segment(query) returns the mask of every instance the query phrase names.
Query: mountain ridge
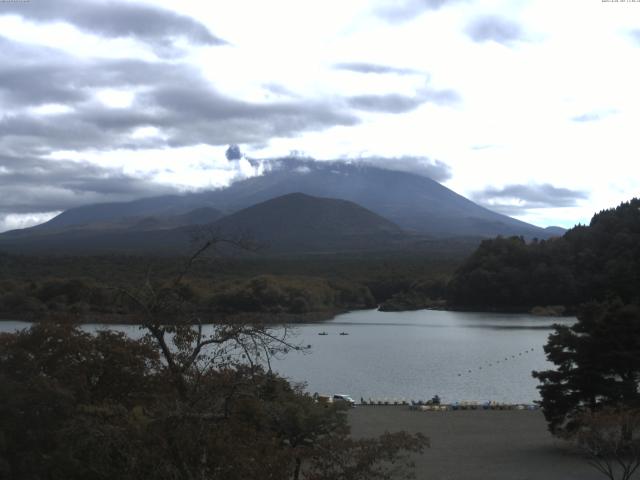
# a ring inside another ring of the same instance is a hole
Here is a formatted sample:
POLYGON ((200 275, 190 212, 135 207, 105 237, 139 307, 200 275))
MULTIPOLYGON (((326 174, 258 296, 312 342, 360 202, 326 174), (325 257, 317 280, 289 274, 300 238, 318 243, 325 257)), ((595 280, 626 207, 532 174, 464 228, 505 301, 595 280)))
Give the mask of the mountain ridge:
POLYGON ((498 236, 518 236, 543 239, 563 234, 557 227, 543 229, 491 211, 476 204, 427 177, 368 165, 339 162, 313 162, 306 160, 287 158, 273 162, 264 174, 238 181, 225 188, 184 194, 145 198, 127 202, 95 204, 69 209, 42 225, 0 234, 0 248, 29 251, 69 251, 73 245, 80 250, 103 251, 176 251, 184 248, 187 239, 200 227, 226 231, 253 231, 258 240, 270 244, 272 252, 328 251, 414 248, 418 245, 450 238, 486 238, 498 236), (285 220, 288 216, 295 220, 290 226, 285 220))
POLYGON ((384 218, 352 202, 338 199, 316 197, 298 192, 294 192, 253 205, 221 219, 212 224, 211 228, 226 236, 241 235, 248 231, 256 241, 267 244, 271 252, 296 251, 304 250, 313 251, 370 249, 378 247, 388 247, 395 241, 406 241, 406 234, 396 225, 384 218))
POLYGON ((96 204, 69 209, 51 220, 34 228, 43 229, 67 226, 118 217, 181 214, 200 207, 214 208, 229 214, 258 203, 290 193, 298 192, 319 197, 349 200, 382 216, 408 231, 440 237, 467 236, 493 237, 497 235, 547 238, 558 234, 558 230, 547 230, 497 213, 480 206, 425 176, 360 164, 335 161, 317 162, 294 158, 283 158, 270 163, 270 170, 261 175, 237 181, 224 188, 187 194, 145 198, 129 202, 96 204))
POLYGON ((41 229, 30 235, 16 231, 0 236, 0 249, 25 252, 44 251, 56 253, 78 252, 83 253, 114 252, 133 253, 175 253, 187 251, 190 244, 203 236, 230 239, 249 239, 252 243, 260 246, 259 253, 323 253, 353 251, 389 250, 401 245, 406 245, 415 240, 396 225, 380 216, 352 202, 343 200, 315 197, 300 193, 293 193, 262 202, 212 222, 161 229, 132 228, 128 223, 125 228, 107 228, 104 223, 97 223, 98 228, 89 228, 85 225, 78 225, 67 228, 41 229))

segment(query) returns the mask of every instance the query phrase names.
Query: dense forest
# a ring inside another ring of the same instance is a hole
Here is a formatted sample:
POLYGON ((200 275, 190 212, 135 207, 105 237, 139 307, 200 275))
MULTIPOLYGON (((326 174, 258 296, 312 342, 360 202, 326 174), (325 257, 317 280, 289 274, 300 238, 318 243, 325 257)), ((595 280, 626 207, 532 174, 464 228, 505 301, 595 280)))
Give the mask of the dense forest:
MULTIPOLYGON (((618 298, 626 303, 639 302, 640 292, 640 199, 634 199, 615 208, 596 213, 588 226, 578 225, 561 237, 527 242, 522 237, 498 238, 482 241, 475 252, 469 253, 469 242, 463 242, 447 251, 311 255, 295 256, 226 255, 202 258, 190 267, 190 277, 183 285, 186 301, 206 319, 248 314, 260 317, 262 321, 315 321, 347 310, 379 307, 383 310, 406 310, 422 308, 442 308, 517 311, 537 311, 541 313, 575 313, 581 303, 618 298)), ((133 310, 130 300, 120 293, 131 286, 147 284, 157 289, 184 267, 185 258, 120 255, 70 256, 31 256, 0 253, 0 318, 35 319, 70 314, 81 321, 127 322, 133 310)))
POLYGON ((640 297, 640 199, 634 199, 615 208, 596 213, 588 226, 579 225, 566 232, 563 237, 526 243, 521 237, 501 238, 483 241, 475 253, 469 257, 457 271, 448 285, 447 295, 450 305, 462 308, 479 309, 527 310, 539 306, 564 306, 570 311, 585 302, 618 298, 625 303, 639 303, 640 297))
MULTIPOLYGON (((443 299, 446 282, 463 258, 463 252, 449 255, 431 255, 379 254, 264 257, 203 257, 191 266, 189 278, 182 285, 185 301, 205 319, 209 320, 238 315, 250 315, 262 321, 312 321, 331 317, 338 312, 355 309, 382 307, 389 309, 415 308, 428 305, 432 298, 443 299)), ((156 289, 168 282, 184 265, 185 259, 176 257, 151 257, 116 255, 88 256, 35 256, 0 254, 0 318, 31 320, 72 314, 78 321, 130 322, 135 309, 123 291, 146 283, 156 289)))

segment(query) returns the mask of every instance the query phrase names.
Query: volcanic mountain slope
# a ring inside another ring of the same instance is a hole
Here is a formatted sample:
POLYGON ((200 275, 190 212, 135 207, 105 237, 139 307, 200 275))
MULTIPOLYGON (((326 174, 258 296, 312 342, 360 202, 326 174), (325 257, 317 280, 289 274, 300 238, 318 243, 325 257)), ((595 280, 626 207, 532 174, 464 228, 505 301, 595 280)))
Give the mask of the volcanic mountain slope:
POLYGON ((389 250, 401 245, 406 245, 414 240, 393 223, 366 209, 348 201, 314 197, 298 193, 278 197, 247 208, 211 223, 195 226, 158 229, 105 227, 106 220, 94 224, 94 229, 84 225, 74 227, 41 229, 29 235, 16 231, 0 236, 0 249, 22 252, 78 253, 114 252, 143 253, 185 253, 196 239, 209 235, 228 238, 247 238, 257 245, 261 253, 319 253, 372 250, 389 250))
POLYGON ((341 251, 361 249, 387 248, 392 247, 394 243, 405 243, 407 238, 403 231, 396 225, 384 218, 352 202, 343 200, 315 197, 300 193, 292 193, 260 203, 223 218, 211 226, 226 236, 241 235, 245 232, 271 251, 341 251))
MULTIPOLYGON (((98 231, 105 232, 149 231, 173 229, 185 226, 193 226, 209 224, 214 222, 224 216, 219 210, 209 207, 200 207, 185 213, 170 215, 166 215, 166 211, 162 209, 153 216, 119 215, 114 217, 97 215, 97 219, 84 218, 85 206, 78 209, 81 213, 76 223, 54 222, 58 217, 49 222, 30 228, 9 231, 1 234, 0 238, 27 238, 66 232, 94 232, 98 231)), ((114 205, 122 206, 122 204, 103 204, 110 208, 98 209, 104 213, 109 209, 113 211, 114 205)))
POLYGON ((271 171, 263 175, 236 182, 227 188, 205 194, 207 199, 222 210, 234 210, 243 206, 288 193, 299 192, 317 196, 350 200, 392 221, 405 230, 438 237, 470 236, 491 237, 498 235, 522 235, 526 237, 546 238, 552 235, 543 229, 488 210, 459 195, 430 178, 415 174, 378 168, 364 164, 337 162, 311 162, 293 159, 284 159, 271 171))
POLYGON ((548 238, 558 232, 543 229, 488 210, 459 195, 430 178, 415 174, 379 168, 363 164, 339 162, 321 162, 288 158, 270 162, 268 171, 261 175, 236 182, 225 188, 210 191, 142 199, 130 202, 90 205, 68 210, 36 229, 64 228, 75 225, 127 217, 179 215, 200 207, 212 207, 228 214, 261 202, 291 193, 299 192, 314 196, 352 201, 384 217, 408 231, 436 237, 473 236, 484 237, 518 235, 529 237, 548 238))

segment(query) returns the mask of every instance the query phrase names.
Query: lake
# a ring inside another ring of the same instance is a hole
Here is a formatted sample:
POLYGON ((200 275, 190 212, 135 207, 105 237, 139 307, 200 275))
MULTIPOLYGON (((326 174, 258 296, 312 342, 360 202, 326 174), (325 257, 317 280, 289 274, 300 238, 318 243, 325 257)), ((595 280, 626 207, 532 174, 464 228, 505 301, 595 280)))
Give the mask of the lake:
MULTIPOLYGON (((310 352, 292 352, 272 364, 275 370, 294 381, 306 381, 309 393, 348 393, 356 399, 381 398, 429 399, 437 393, 445 403, 467 400, 483 402, 491 400, 513 403, 529 403, 540 398, 536 389, 537 381, 531 377, 531 371, 551 368, 544 355, 543 348, 553 323, 572 324, 575 318, 542 317, 523 314, 501 314, 423 310, 408 312, 383 312, 368 310, 342 314, 327 322, 296 326, 294 342, 312 347, 310 352)), ((125 331, 133 336, 140 336, 140 330, 135 326, 87 325, 87 329, 112 328, 125 331)), ((0 322, 0 331, 9 331, 29 326, 22 322, 0 322)))

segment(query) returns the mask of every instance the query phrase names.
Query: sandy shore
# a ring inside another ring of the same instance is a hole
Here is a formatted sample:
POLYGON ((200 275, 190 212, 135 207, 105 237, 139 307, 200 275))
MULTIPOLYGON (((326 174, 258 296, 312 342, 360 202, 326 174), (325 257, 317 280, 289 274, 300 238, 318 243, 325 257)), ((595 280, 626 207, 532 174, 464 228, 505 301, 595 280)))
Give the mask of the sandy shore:
POLYGON ((551 436, 546 429, 546 425, 541 411, 464 411, 430 412, 411 411, 406 407, 382 406, 378 407, 358 407, 351 409, 349 416, 353 435, 357 437, 375 436, 388 431, 405 430, 409 432, 421 432, 430 438, 431 446, 424 454, 415 457, 417 479, 436 480, 594 480, 606 478, 586 463, 585 459, 567 444, 551 436))

